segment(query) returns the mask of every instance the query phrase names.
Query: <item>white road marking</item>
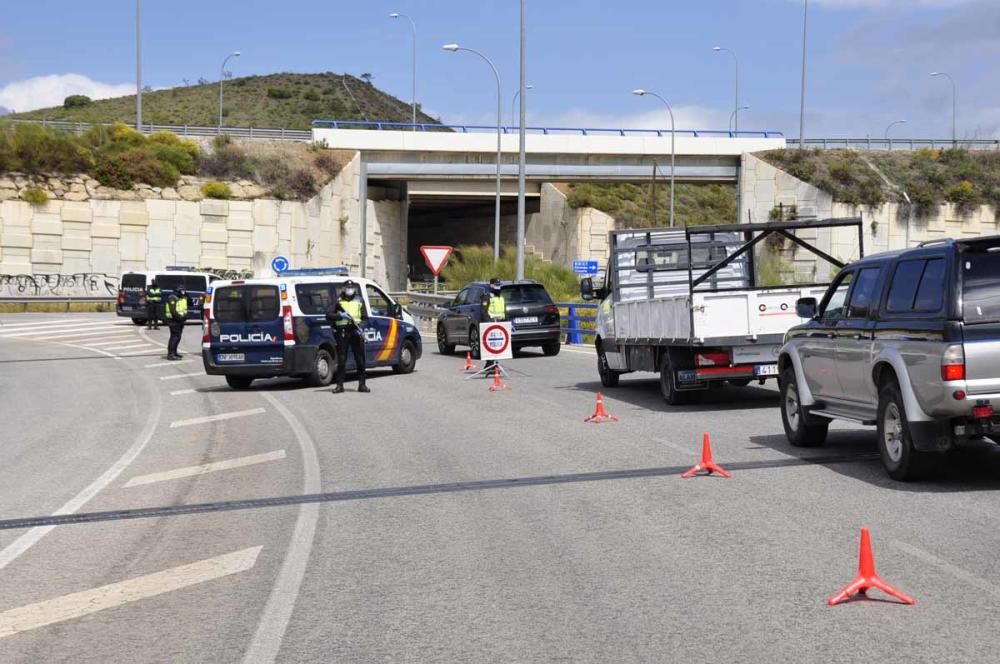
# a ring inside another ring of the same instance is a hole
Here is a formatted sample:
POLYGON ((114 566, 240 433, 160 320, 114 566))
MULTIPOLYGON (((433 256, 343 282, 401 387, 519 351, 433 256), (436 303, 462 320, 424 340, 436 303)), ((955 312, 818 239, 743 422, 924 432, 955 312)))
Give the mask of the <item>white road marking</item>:
MULTIPOLYGON (((153 348, 147 342, 136 340, 135 342, 127 343, 123 345, 112 346, 104 348, 105 350, 112 351, 133 350, 139 348, 153 348)), ((121 343, 121 341, 115 343, 121 343)))
POLYGON ((134 337, 130 339, 122 337, 123 338, 112 339, 108 341, 100 341, 74 340, 75 343, 80 343, 92 347, 100 348, 101 347, 112 346, 116 344, 133 343, 137 343, 148 344, 137 337, 134 337))
POLYGON ((909 554, 941 569, 954 577, 990 594, 996 597, 1000 597, 1000 588, 973 574, 920 548, 899 540, 890 540, 890 545, 897 549, 909 554))
POLYGON ((142 356, 147 355, 154 352, 159 352, 159 348, 154 346, 147 346, 139 350, 119 354, 120 357, 131 357, 142 356))
MULTIPOLYGON (((247 664, 275 663, 299 593, 313 545, 319 510, 319 503, 301 504, 287 551, 274 586, 259 620, 252 642, 245 653, 243 661, 247 664)), ((321 492, 320 473, 315 446, 305 427, 280 401, 270 394, 261 392, 261 396, 286 420, 293 432, 299 445, 303 461, 303 495, 321 492)))
POLYGON ((148 369, 152 368, 156 368, 173 365, 177 365, 191 362, 191 360, 181 360, 179 361, 169 361, 145 365, 144 368, 148 369))
POLYGON ((198 392, 194 388, 188 389, 176 390, 169 392, 170 396, 176 396, 190 394, 198 392))
POLYGON ((31 322, 25 322, 7 323, 0 321, 0 330, 5 330, 13 328, 21 328, 43 326, 69 325, 87 321, 87 319, 79 318, 77 319, 65 319, 61 320, 57 319, 40 320, 31 322))
MULTIPOLYGON (((145 426, 135 441, 112 466, 75 496, 54 512, 53 516, 72 514, 82 507, 114 480, 131 464, 150 442, 155 431, 162 412, 162 404, 159 390, 151 389, 149 402, 144 402, 148 407, 148 416, 145 426)), ((0 570, 2 570, 33 546, 56 526, 44 526, 30 529, 0 551, 0 570)), ((68 344, 64 345, 101 354, 113 359, 120 359, 104 351, 68 344)))
POLYGON ((271 452, 242 457, 161 472, 132 478, 124 486, 125 488, 189 477, 238 468, 284 459, 286 455, 284 449, 271 452))
MULTIPOLYGON (((191 377, 203 376, 208 375, 203 372, 195 372, 197 373, 177 374, 166 376, 161 376, 159 380, 170 380, 191 377)), ((178 364, 183 361, 173 361, 169 364, 178 364)))
MULTIPOLYGON (((49 327, 27 328, 21 328, 16 331, 7 333, 0 331, 0 337, 7 338, 14 338, 54 332, 63 333, 73 332, 92 331, 99 328, 116 329, 104 323, 91 323, 89 324, 79 324, 72 327, 65 327, 53 329, 49 327)), ((126 328, 117 328, 120 329, 128 329, 126 328)))
POLYGON ((0 638, 6 637, 177 590, 249 570, 254 567, 262 546, 257 546, 154 573, 13 609, 0 613, 0 638))
POLYGON ((106 330, 104 331, 93 331, 54 336, 45 334, 35 337, 39 340, 72 340, 96 338, 110 338, 130 336, 134 335, 134 332, 130 330, 106 330))
POLYGON ((170 428, 176 428, 221 421, 260 414, 267 412, 264 408, 256 408, 241 411, 237 411, 201 417, 175 421, 170 424, 170 428))

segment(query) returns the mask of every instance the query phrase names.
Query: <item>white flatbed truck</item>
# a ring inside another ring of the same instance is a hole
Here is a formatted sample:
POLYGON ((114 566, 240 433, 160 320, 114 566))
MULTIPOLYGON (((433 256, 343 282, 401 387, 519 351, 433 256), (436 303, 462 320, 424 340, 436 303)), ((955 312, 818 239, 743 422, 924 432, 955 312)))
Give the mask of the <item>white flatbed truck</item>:
POLYGON ((786 330, 803 321, 796 314, 796 301, 803 297, 822 297, 829 283, 811 283, 782 286, 757 286, 757 247, 771 235, 795 243, 839 269, 845 264, 794 234, 799 230, 856 226, 859 258, 864 247, 861 218, 835 219, 688 227, 681 229, 642 229, 611 231, 609 239, 610 254, 603 285, 596 289, 592 278, 581 280, 581 296, 586 300, 600 299, 595 326, 599 376, 604 387, 616 387, 622 374, 639 371, 659 373, 662 396, 671 406, 696 402, 711 386, 725 382, 741 386, 778 377, 777 358, 786 330))

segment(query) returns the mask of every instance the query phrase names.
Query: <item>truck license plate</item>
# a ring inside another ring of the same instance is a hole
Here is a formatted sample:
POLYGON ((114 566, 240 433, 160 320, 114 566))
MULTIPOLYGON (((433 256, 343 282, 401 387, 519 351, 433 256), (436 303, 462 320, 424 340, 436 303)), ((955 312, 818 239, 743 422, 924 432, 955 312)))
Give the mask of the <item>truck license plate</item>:
POLYGON ((530 316, 528 317, 518 317, 513 320, 515 324, 538 324, 538 316, 530 316))
POLYGON ((244 361, 245 357, 245 353, 221 353, 217 355, 217 361, 222 362, 240 362, 244 361))
POLYGON ((754 374, 757 376, 774 376, 778 375, 778 366, 775 364, 768 364, 766 365, 759 365, 754 367, 754 374))

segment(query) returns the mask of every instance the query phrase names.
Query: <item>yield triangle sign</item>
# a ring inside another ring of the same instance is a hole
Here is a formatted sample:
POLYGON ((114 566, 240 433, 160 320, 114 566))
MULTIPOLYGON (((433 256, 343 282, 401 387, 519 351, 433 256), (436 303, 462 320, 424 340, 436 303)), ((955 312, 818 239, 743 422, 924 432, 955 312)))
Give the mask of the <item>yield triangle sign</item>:
POLYGON ((425 246, 420 246, 420 250, 424 257, 427 265, 434 276, 438 276, 453 251, 453 247, 447 246, 425 246))

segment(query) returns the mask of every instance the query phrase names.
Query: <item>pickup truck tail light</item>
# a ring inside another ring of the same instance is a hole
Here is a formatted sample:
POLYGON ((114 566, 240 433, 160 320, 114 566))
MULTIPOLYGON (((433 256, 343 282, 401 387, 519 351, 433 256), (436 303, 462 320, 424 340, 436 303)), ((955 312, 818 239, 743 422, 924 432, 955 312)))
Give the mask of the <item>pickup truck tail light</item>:
POLYGON ((730 366, 730 357, 727 351, 717 350, 719 351, 703 351, 696 354, 694 358, 695 367, 726 367, 730 366))
POLYGON ((992 405, 978 405, 973 407, 972 414, 973 418, 978 419, 988 419, 992 417, 994 411, 992 405))
POLYGON ((947 346, 943 354, 941 362, 941 376, 944 381, 957 381, 965 379, 965 360, 963 347, 959 344, 947 346))

